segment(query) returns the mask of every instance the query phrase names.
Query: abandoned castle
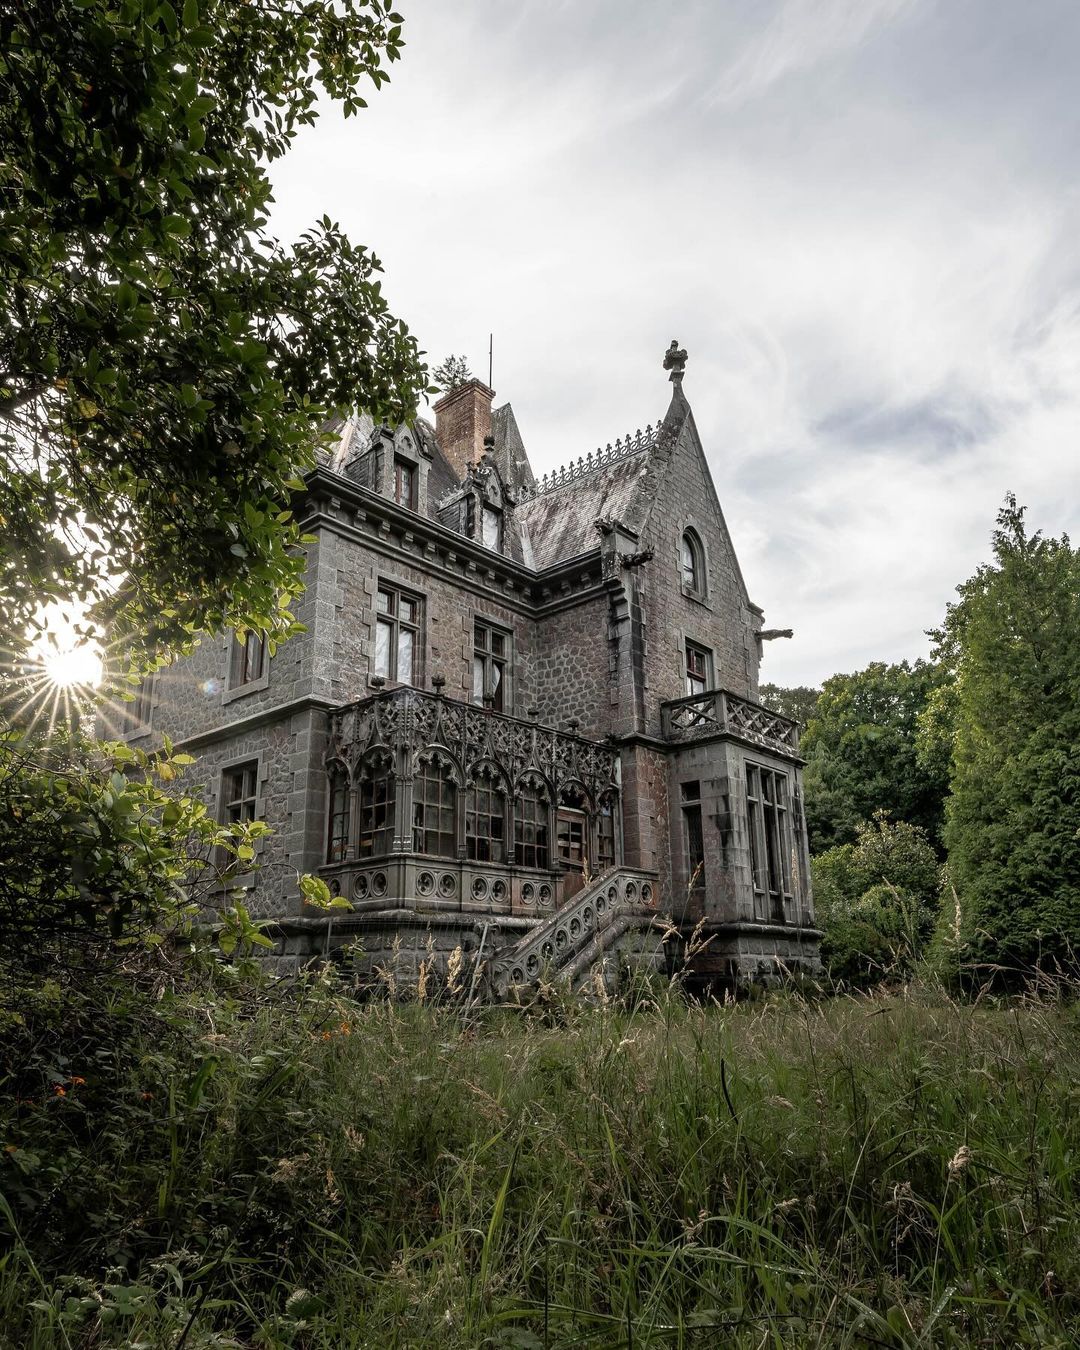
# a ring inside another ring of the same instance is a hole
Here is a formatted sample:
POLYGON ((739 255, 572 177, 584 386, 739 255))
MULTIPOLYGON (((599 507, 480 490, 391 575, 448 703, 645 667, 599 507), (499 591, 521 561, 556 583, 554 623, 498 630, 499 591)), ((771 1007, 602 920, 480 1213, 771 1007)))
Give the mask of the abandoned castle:
POLYGON ((664 360, 673 389, 661 422, 536 480, 509 404, 492 410, 493 390, 474 379, 435 404, 435 422, 392 428, 354 417, 341 426, 335 447, 310 474, 299 512, 309 535, 305 593, 297 614, 307 629, 270 655, 258 636, 210 640, 145 684, 118 732, 136 743, 163 730, 198 759, 191 775, 222 820, 263 818, 272 829, 243 885, 252 914, 269 919, 283 968, 350 944, 362 979, 395 960, 410 965, 460 949, 480 987, 494 997, 559 976, 577 987, 626 961, 657 965, 697 926, 707 943, 694 959, 694 975, 713 984, 817 965, 796 726, 756 702, 764 616, 749 598, 683 386, 685 354, 673 343, 664 360), (326 913, 304 906, 296 882, 310 871, 351 907, 326 913), (659 916, 670 916, 679 931, 661 947, 659 916))

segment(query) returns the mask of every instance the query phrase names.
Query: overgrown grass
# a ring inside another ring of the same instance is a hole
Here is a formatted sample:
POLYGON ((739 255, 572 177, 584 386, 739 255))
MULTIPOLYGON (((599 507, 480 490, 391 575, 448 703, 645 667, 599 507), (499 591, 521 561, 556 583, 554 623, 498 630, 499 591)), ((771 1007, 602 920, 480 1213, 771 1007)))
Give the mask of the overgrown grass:
POLYGON ((1076 1173, 1080 1144, 1080 1015, 1061 987, 1007 1003, 958 1004, 932 988, 813 1003, 789 995, 735 1007, 689 1006, 673 996, 637 1005, 461 1013, 425 1006, 359 1005, 318 981, 294 993, 200 991, 93 1012, 67 1013, 56 1044, 109 1046, 99 1064, 57 1063, 53 1085, 40 1076, 54 1051, 34 1039, 5 1116, 4 1210, 18 1231, 0 1270, 0 1318, 11 1346, 553 1347, 1074 1345, 1080 1298, 1076 1173))

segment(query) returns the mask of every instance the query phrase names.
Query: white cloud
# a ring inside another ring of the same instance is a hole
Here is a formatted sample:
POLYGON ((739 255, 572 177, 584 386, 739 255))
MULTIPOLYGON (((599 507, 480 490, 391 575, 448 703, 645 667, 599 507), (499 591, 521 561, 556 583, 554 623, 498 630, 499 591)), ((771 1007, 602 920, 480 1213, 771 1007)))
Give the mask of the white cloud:
POLYGON ((856 48, 877 31, 895 22, 912 11, 921 0, 784 0, 773 18, 760 33, 756 33, 718 81, 712 96, 723 102, 738 103, 759 96, 789 75, 811 69, 820 63, 856 48))
POLYGON ((996 511, 1009 488, 1028 504, 1033 525, 1080 534, 1080 196, 1080 108, 1074 94, 1080 11, 1055 2, 1039 12, 966 0, 788 0, 777 8, 749 0, 686 0, 677 10, 630 0, 503 6, 418 0, 409 9, 405 58, 367 112, 345 124, 331 112, 278 168, 278 229, 290 236, 325 209, 385 260, 387 296, 435 359, 457 350, 486 370, 487 332, 495 331, 495 387, 514 404, 529 451, 541 472, 662 414, 669 393, 659 357, 673 335, 691 352, 686 384, 752 594, 776 626, 794 626, 797 639, 767 648, 764 677, 799 683, 870 661, 920 655, 954 588, 985 558, 996 511))

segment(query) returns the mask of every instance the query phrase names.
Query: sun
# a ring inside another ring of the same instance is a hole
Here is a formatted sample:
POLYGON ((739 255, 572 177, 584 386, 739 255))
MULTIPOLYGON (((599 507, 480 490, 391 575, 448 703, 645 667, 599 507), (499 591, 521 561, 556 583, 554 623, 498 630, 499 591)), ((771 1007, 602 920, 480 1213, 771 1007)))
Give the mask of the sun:
POLYGON ((69 689, 76 686, 93 687, 99 683, 102 675, 102 665, 100 653, 92 643, 82 642, 70 645, 50 645, 41 652, 41 660, 47 680, 56 688, 69 689))
POLYGON ((102 652, 97 642, 86 636, 84 607, 74 604, 62 607, 55 603, 43 607, 40 616, 39 634, 33 644, 32 649, 42 684, 58 690, 92 689, 100 684, 103 673, 102 652))

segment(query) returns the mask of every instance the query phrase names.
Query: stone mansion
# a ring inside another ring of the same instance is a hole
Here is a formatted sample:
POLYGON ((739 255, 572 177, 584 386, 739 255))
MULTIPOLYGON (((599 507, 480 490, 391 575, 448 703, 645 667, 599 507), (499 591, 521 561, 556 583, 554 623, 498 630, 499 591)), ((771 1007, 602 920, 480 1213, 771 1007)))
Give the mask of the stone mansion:
POLYGON ((307 630, 269 655, 261 639, 209 639, 143 687, 119 733, 134 741, 165 731, 197 760, 191 776, 222 820, 263 818, 272 828, 244 885, 252 913, 270 921, 285 968, 350 943, 362 979, 393 962, 441 961, 459 947, 478 991, 499 997, 560 977, 577 987, 628 960, 659 966, 699 926, 694 976, 716 985, 818 964, 796 726, 756 702, 764 614, 749 598, 683 386, 685 355, 673 342, 663 361, 673 389, 662 420, 536 480, 510 405, 492 409, 493 390, 475 379, 446 394, 434 407, 435 422, 393 427, 354 417, 340 425, 333 449, 310 474, 296 512, 309 536, 305 594, 297 611, 307 630), (304 905, 296 882, 306 872, 318 873, 351 909, 326 913, 304 905))

